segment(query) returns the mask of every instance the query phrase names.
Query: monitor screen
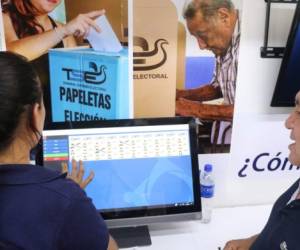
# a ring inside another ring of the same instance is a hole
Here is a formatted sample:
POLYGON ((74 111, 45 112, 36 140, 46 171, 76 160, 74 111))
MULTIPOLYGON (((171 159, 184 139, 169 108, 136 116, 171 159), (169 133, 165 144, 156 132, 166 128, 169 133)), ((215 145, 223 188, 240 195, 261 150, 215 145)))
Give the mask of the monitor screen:
POLYGON ((161 217, 158 221, 163 220, 170 215, 171 220, 177 219, 173 215, 181 215, 187 219, 191 217, 197 219, 201 210, 199 188, 199 179, 195 125, 191 118, 159 118, 157 119, 141 119, 72 123, 72 129, 68 123, 52 124, 52 128, 43 131, 43 156, 44 166, 55 169, 61 169, 61 162, 68 162, 70 168, 72 159, 83 161, 86 175, 93 169, 95 175, 94 179, 86 188, 87 195, 92 199, 95 206, 106 220, 110 221, 109 225, 121 225, 144 224, 153 221, 153 217, 161 217), (136 219, 142 217, 142 222, 136 219), (147 222, 147 217, 152 219, 147 222), (116 219, 120 220, 114 223, 116 219))
POLYGON ((287 44, 281 66, 279 74, 273 96, 271 106, 276 107, 287 107, 294 106, 294 102, 296 94, 300 89, 300 72, 298 68, 300 64, 300 27, 299 23, 300 19, 300 3, 298 2, 295 13, 290 33, 288 39, 287 44))

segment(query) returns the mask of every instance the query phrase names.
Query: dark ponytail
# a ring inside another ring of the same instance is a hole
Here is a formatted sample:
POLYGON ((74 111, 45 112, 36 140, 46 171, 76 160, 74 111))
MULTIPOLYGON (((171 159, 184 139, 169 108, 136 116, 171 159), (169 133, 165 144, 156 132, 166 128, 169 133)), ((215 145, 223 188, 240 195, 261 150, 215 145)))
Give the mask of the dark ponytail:
POLYGON ((25 112, 27 121, 32 130, 35 131, 32 125, 32 108, 34 103, 41 103, 42 92, 39 80, 34 70, 24 57, 10 52, 0 52, 0 71, 1 69, 0 78, 0 152, 7 148, 10 145, 14 138, 17 127, 20 125, 22 116, 25 112))

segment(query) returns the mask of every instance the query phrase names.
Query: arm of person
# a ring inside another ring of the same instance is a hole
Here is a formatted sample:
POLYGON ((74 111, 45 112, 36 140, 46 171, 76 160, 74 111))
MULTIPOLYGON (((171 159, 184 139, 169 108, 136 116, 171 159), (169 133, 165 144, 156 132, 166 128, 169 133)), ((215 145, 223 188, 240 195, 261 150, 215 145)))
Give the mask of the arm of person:
POLYGON ((176 92, 176 100, 183 98, 196 101, 201 101, 201 102, 219 98, 223 96, 219 87, 216 87, 211 84, 208 84, 194 89, 181 90, 177 89, 176 92))
MULTIPOLYGON (((35 59, 46 53, 49 49, 53 47, 57 44, 64 39, 73 35, 80 37, 88 34, 90 27, 94 28, 98 32, 100 32, 100 27, 95 23, 94 19, 104 14, 104 10, 100 10, 96 11, 93 11, 85 14, 81 14, 66 24, 64 25, 60 25, 55 29, 50 30, 39 34, 30 36, 20 39, 18 38, 9 15, 4 13, 3 16, 5 35, 6 44, 7 50, 20 54, 24 56, 30 61, 35 59)), ((70 46, 74 45, 75 40, 71 38, 66 39, 70 46)))
MULTIPOLYGON (((75 37, 73 35, 69 35, 71 36, 68 36, 63 39, 63 43, 65 48, 72 48, 77 46, 77 43, 75 37)), ((63 27, 64 25, 63 23, 57 22, 56 21, 57 27, 63 27)))
POLYGON ((223 250, 249 250, 251 246, 258 236, 258 234, 251 237, 244 239, 240 239, 228 241, 225 246, 223 250))
POLYGON ((119 248, 116 242, 111 235, 110 237, 109 235, 109 242, 107 250, 118 250, 119 248))
POLYGON ((186 116, 191 116, 206 120, 213 120, 232 121, 233 115, 234 105, 224 105, 204 104, 199 102, 193 101, 188 100, 183 98, 180 98, 180 99, 176 101, 176 113, 177 115, 186 116))
POLYGON ((3 16, 4 27, 6 46, 7 50, 20 54, 26 57, 30 61, 35 59, 48 51, 48 49, 54 47, 58 43, 65 37, 61 34, 55 30, 51 30, 40 34, 29 36, 25 38, 19 39, 15 31, 11 20, 8 14, 4 13, 3 16))

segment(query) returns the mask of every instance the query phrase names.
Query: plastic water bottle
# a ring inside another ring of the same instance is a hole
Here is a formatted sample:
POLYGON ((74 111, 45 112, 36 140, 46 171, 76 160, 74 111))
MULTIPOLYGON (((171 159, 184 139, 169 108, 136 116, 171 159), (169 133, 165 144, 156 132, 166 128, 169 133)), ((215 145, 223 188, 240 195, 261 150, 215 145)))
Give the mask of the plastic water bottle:
POLYGON ((213 168, 211 164, 206 164, 204 167, 204 172, 203 170, 200 177, 201 193, 202 213, 202 220, 200 220, 204 223, 209 223, 211 219, 213 206, 214 186, 214 180, 212 176, 212 172, 213 168))

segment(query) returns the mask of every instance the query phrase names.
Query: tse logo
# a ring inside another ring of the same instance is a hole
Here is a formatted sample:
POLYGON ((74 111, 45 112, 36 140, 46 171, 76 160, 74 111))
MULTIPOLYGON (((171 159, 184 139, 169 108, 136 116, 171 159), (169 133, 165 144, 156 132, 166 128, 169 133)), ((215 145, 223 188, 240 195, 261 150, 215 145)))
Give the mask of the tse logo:
POLYGON ((104 83, 106 80, 106 72, 107 68, 104 64, 98 67, 96 63, 94 62, 89 62, 89 67, 92 71, 83 71, 75 69, 69 68, 62 68, 62 71, 65 71, 67 75, 67 80, 69 80, 81 82, 85 82, 91 84, 99 85, 104 83))

